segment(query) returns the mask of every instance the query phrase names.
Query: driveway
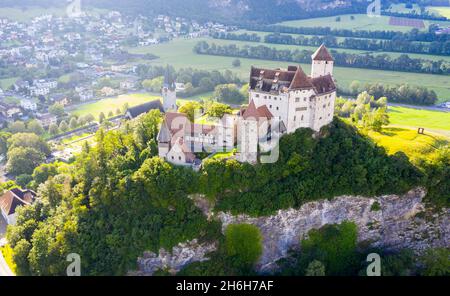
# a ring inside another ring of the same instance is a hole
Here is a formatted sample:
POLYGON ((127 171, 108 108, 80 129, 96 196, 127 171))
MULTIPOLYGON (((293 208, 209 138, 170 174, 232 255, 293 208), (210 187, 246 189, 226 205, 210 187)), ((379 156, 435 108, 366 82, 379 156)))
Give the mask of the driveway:
POLYGON ((0 215, 0 241, 5 237, 6 233, 6 226, 7 226, 6 222, 3 217, 4 216, 0 215))

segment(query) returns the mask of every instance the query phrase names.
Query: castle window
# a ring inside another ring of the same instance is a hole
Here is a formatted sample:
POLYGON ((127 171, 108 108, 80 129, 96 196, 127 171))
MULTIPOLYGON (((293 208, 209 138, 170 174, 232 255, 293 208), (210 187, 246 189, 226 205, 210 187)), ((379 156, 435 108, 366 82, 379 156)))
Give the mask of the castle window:
POLYGON ((174 160, 174 156, 172 156, 171 159, 174 160))
POLYGON ((293 120, 296 121, 296 117, 295 115, 293 120))
POLYGON ((322 120, 322 117, 320 117, 319 120, 322 120))
POLYGON ((279 107, 276 107, 276 110, 279 110, 279 107))
POLYGON ((271 110, 272 109, 272 105, 270 105, 271 110))
POLYGON ((299 102, 300 100, 300 98, 296 98, 295 101, 295 102, 299 102))
POLYGON ((181 162, 181 156, 178 157, 181 162))
POLYGON ((301 121, 303 121, 304 117, 304 115, 301 116, 301 121))
POLYGON ((259 98, 259 94, 256 94, 255 97, 258 98, 259 98))
POLYGON ((304 98, 304 102, 306 102, 306 98, 304 98))

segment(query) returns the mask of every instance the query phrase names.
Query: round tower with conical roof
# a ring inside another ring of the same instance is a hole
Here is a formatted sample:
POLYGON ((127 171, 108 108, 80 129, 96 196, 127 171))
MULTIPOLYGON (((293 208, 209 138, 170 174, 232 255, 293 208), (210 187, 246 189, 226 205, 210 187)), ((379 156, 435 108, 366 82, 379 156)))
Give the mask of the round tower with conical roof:
POLYGON ((311 78, 315 78, 328 75, 333 75, 334 58, 333 60, 333 58, 323 43, 312 56, 312 63, 311 78))

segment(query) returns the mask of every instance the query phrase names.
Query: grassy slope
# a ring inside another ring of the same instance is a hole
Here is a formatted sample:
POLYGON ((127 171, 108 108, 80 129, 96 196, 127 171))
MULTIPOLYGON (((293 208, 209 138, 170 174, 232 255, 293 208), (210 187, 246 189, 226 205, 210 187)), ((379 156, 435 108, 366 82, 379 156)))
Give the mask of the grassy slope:
POLYGON ((381 133, 370 131, 367 135, 380 145, 386 148, 387 152, 392 154, 402 150, 413 161, 426 157, 430 157, 438 148, 449 145, 450 139, 450 113, 415 109, 400 107, 389 107, 389 114, 391 125, 385 129, 381 133), (419 127, 425 128, 425 135, 418 134, 417 129, 419 127))
POLYGON ((387 127, 380 133, 372 131, 368 131, 368 136, 374 140, 379 145, 384 147, 389 154, 393 154, 399 151, 403 152, 414 162, 420 159, 431 157, 435 152, 437 148, 441 148, 445 146, 448 146, 450 138, 437 135, 426 131, 424 135, 418 134, 416 130, 406 128, 392 127, 387 127))
MULTIPOLYGON (((196 55, 192 50, 196 43, 201 40, 206 40, 221 44, 232 43, 238 43, 234 41, 217 40, 205 39, 178 39, 167 43, 145 47, 141 47, 129 49, 131 53, 153 53, 161 58, 152 61, 149 63, 160 65, 170 64, 178 68, 184 68, 191 67, 199 69, 214 70, 231 70, 240 76, 244 80, 248 80, 249 70, 252 65, 271 68, 284 67, 291 63, 251 59, 241 59, 241 65, 238 69, 232 66, 233 57, 212 56, 202 55, 196 55)), ((348 87, 353 80, 357 80, 363 83, 371 83, 378 82, 386 84, 393 84, 408 83, 412 85, 417 85, 420 81, 420 85, 435 90, 442 102, 443 101, 450 98, 450 80, 447 76, 389 71, 372 70, 352 68, 335 67, 335 76, 338 82, 341 87, 348 87)), ((301 64, 306 72, 310 72, 310 65, 301 64)))

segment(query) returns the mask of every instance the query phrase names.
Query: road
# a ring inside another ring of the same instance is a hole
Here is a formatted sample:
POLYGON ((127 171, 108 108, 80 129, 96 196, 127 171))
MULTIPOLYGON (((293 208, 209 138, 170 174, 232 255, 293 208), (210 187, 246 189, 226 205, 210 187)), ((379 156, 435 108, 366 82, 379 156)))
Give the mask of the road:
POLYGON ((13 272, 12 272, 4 259, 0 251, 0 276, 14 276, 13 272))
POLYGON ((450 112, 450 109, 436 106, 428 106, 412 105, 396 103, 388 103, 388 106, 394 106, 410 108, 422 110, 436 111, 445 112, 450 112))
MULTIPOLYGON (((7 264, 3 257, 2 253, 0 251, 0 276, 14 276, 14 275, 7 264)), ((4 238, 6 227, 6 222, 0 214, 0 247, 4 245, 6 242, 4 238)))

